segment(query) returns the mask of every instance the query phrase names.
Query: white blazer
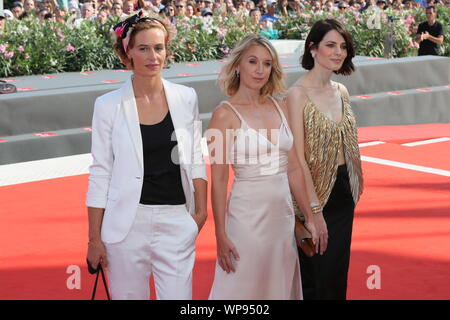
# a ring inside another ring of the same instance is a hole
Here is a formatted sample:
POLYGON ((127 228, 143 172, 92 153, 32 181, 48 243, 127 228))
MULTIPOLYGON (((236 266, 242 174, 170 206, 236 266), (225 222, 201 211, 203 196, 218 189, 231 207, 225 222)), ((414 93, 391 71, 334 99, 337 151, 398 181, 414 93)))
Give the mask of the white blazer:
MULTIPOLYGON (((142 140, 136 103, 131 78, 121 88, 98 97, 95 103, 92 125, 92 146, 91 150, 93 162, 89 169, 89 183, 86 202, 87 207, 105 208, 101 233, 102 241, 106 243, 116 243, 122 241, 128 233, 133 223, 140 200, 143 182, 144 169, 142 140)), ((179 156, 182 184, 185 195, 187 209, 191 215, 195 213, 194 190, 193 179, 199 178, 207 180, 206 170, 201 151, 202 126, 199 117, 197 94, 194 89, 167 81, 163 79, 163 85, 176 136, 179 156)))

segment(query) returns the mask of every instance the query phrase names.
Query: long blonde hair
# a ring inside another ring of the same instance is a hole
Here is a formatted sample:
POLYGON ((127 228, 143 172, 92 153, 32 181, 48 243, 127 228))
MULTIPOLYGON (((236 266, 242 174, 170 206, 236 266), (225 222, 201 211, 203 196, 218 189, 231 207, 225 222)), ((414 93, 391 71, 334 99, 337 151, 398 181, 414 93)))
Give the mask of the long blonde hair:
POLYGON ((278 55, 272 44, 265 38, 256 34, 252 34, 247 36, 236 44, 235 48, 231 52, 226 63, 222 68, 218 80, 218 84, 222 91, 228 96, 233 96, 238 91, 240 84, 240 77, 238 76, 236 71, 238 66, 241 61, 244 54, 251 46, 257 45, 265 47, 270 53, 272 57, 272 68, 271 73, 267 82, 259 93, 263 96, 285 94, 286 88, 284 81, 284 73, 279 60, 278 55))

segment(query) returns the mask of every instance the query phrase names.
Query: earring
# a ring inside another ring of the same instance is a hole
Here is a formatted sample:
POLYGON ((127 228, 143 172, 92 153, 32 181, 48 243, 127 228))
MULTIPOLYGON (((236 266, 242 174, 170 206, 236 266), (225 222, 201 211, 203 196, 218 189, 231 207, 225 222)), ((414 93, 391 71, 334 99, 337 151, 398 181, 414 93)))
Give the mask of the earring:
POLYGON ((311 53, 312 58, 314 59, 316 54, 315 53, 311 53))
POLYGON ((238 70, 236 70, 235 73, 237 78, 241 77, 240 76, 240 74, 238 70))

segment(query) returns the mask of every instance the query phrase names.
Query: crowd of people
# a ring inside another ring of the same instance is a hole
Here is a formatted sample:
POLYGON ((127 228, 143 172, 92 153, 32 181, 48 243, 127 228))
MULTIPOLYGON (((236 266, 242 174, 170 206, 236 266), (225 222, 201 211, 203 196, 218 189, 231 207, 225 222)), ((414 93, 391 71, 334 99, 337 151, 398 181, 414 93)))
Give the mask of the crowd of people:
POLYGON ((279 38, 280 32, 273 27, 274 22, 285 17, 295 17, 307 12, 320 13, 337 11, 343 13, 349 10, 357 10, 361 13, 373 6, 383 10, 390 8, 397 11, 432 6, 445 6, 450 7, 450 0, 19 0, 12 3, 8 8, 0 12, 0 36, 3 32, 5 23, 10 19, 34 19, 55 21, 78 27, 85 21, 97 21, 104 24, 110 18, 123 20, 139 9, 143 9, 168 20, 175 25, 181 20, 188 20, 194 17, 208 18, 214 15, 230 15, 239 16, 243 18, 248 17, 254 24, 259 26, 261 35, 271 40, 279 38))
POLYGON ((76 20, 78 24, 84 20, 95 20, 103 22, 112 17, 125 18, 138 9, 144 9, 151 10, 169 19, 171 23, 176 23, 178 19, 189 19, 195 16, 207 17, 216 14, 230 14, 250 17, 266 31, 274 21, 287 16, 293 17, 297 16, 306 10, 317 13, 338 11, 342 12, 353 8, 362 12, 372 6, 376 6, 382 9, 391 7, 395 10, 410 9, 435 5, 443 5, 450 6, 450 0, 20 0, 14 2, 0 14, 0 21, 11 19, 34 19, 64 22, 76 20))

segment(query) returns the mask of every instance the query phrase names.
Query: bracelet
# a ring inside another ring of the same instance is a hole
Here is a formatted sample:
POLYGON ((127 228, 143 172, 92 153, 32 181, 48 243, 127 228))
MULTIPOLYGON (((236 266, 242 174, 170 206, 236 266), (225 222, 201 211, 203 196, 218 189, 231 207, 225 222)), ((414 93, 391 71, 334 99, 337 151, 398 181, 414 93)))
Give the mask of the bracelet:
POLYGON ((313 214, 317 214, 323 211, 322 210, 322 209, 319 203, 315 202, 311 202, 310 204, 313 214))
POLYGON ((313 213, 313 214, 317 214, 322 212, 322 208, 319 206, 315 206, 311 208, 313 213))

